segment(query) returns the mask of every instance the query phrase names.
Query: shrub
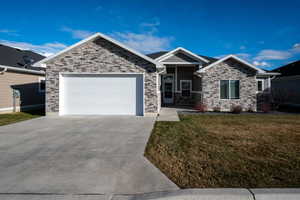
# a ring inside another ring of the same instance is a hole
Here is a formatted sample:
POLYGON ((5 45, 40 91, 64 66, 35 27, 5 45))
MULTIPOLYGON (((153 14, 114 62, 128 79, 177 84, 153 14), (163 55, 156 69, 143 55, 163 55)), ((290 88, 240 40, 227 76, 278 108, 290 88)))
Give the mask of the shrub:
POLYGON ((248 112, 253 113, 254 111, 253 107, 249 107, 247 111, 248 112))
POLYGON ((200 112, 206 112, 207 110, 207 106, 205 104, 201 103, 197 103, 194 108, 196 110, 200 112))
POLYGON ((213 107, 213 111, 216 112, 220 112, 221 110, 222 109, 218 106, 214 106, 216 107, 213 107))
POLYGON ((242 107, 238 105, 233 105, 231 108, 231 112, 235 114, 238 114, 242 112, 242 107))
POLYGON ((271 111, 271 105, 269 103, 265 103, 261 105, 263 106, 261 108, 262 112, 267 113, 271 111))

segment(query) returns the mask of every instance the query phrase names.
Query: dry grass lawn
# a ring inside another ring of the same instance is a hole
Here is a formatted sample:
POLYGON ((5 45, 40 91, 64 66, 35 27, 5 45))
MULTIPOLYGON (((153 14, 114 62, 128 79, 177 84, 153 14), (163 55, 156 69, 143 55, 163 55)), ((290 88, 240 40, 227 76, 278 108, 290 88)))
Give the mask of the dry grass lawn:
POLYGON ((264 187, 300 187, 300 115, 274 115, 255 114, 251 115, 180 115, 181 122, 156 122, 154 129, 150 138, 146 149, 145 156, 174 182, 181 188, 235 187, 241 187, 248 188, 253 187, 257 188, 264 187))

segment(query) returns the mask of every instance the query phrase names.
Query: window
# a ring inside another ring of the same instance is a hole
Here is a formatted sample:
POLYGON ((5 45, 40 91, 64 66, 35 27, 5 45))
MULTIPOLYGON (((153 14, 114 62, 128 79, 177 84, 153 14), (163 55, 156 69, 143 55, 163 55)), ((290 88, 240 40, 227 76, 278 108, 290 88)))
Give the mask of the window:
POLYGON ((191 93, 192 84, 191 80, 180 80, 181 94, 181 96, 186 97, 190 97, 191 93))
POLYGON ((223 99, 239 99, 240 97, 239 87, 240 83, 239 80, 221 80, 220 83, 220 98, 223 99))
POLYGON ((263 80, 257 80, 257 90, 258 92, 262 92, 263 90, 263 80))
POLYGON ((45 78, 39 78, 39 92, 45 92, 45 78))

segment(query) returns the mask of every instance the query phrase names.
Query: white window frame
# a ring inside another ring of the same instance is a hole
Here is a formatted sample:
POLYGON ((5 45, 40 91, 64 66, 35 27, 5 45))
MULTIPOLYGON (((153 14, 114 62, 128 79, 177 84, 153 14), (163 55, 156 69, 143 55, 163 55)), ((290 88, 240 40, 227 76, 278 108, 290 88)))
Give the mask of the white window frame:
POLYGON ((241 81, 237 79, 222 79, 224 80, 219 80, 219 99, 222 100, 239 100, 240 98, 240 83, 241 81), (230 81, 239 81, 239 97, 237 98, 231 98, 230 93, 230 88, 231 90, 230 85, 230 81), (228 81, 229 83, 228 98, 221 98, 221 81, 228 81))
POLYGON ((265 80, 266 79, 263 79, 259 78, 261 79, 256 79, 256 85, 257 83, 256 87, 257 85, 256 89, 257 93, 263 92, 265 88, 265 82, 264 84, 265 80), (260 92, 258 89, 258 82, 261 81, 262 83, 262 89, 260 92))
MULTIPOLYGON (((41 82, 44 81, 45 81, 45 77, 39 77, 39 86, 38 90, 39 88, 39 93, 44 93, 45 91, 45 89, 41 89, 41 82)), ((45 88, 46 86, 46 81, 45 83, 45 88)))
POLYGON ((186 97, 190 97, 192 92, 192 80, 180 80, 180 87, 181 97, 182 95, 182 83, 187 82, 190 84, 190 89, 189 87, 190 95, 188 96, 183 96, 186 97))

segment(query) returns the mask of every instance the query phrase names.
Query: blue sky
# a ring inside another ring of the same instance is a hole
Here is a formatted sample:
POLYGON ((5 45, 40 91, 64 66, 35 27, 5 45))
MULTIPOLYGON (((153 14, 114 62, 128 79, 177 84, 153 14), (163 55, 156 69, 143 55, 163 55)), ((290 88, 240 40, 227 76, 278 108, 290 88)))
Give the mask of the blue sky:
POLYGON ((300 59, 300 0, 294 0, 253 0, 249 1, 237 0, 204 0, 176 1, 162 0, 158 1, 126 0, 95 1, 91 0, 79 1, 74 0, 70 1, 41 0, 37 1, 12 1, 1 1, 0 16, 0 43, 24 49, 30 49, 45 55, 50 55, 96 32, 102 32, 144 53, 149 53, 162 50, 170 50, 180 46, 199 54, 216 57, 221 57, 227 54, 235 54, 260 67, 271 69, 300 59))

